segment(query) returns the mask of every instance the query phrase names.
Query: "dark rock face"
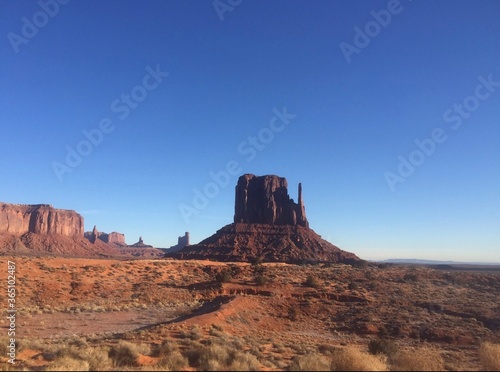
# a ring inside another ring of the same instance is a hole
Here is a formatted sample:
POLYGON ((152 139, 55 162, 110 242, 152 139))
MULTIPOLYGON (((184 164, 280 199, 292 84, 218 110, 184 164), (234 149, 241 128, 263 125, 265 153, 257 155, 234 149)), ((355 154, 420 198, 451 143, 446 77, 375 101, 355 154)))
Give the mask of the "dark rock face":
POLYGON ((270 175, 259 177, 247 173, 239 178, 236 190, 234 223, 225 226, 210 237, 195 245, 189 245, 178 251, 166 253, 168 257, 183 259, 212 259, 220 261, 243 261, 250 262, 256 260, 261 260, 269 262, 284 262, 297 263, 307 261, 322 261, 338 263, 353 263, 361 260, 352 253, 344 251, 323 239, 308 226, 302 195, 302 187, 299 183, 298 203, 294 202, 288 195, 286 178, 270 175))
POLYGON ((273 175, 260 176, 260 177, 250 174, 245 174, 239 178, 236 188, 235 209, 234 223, 255 223, 275 225, 287 225, 308 227, 308 223, 305 212, 302 196, 302 187, 299 183, 298 194, 298 204, 289 198, 287 187, 287 179, 273 175))

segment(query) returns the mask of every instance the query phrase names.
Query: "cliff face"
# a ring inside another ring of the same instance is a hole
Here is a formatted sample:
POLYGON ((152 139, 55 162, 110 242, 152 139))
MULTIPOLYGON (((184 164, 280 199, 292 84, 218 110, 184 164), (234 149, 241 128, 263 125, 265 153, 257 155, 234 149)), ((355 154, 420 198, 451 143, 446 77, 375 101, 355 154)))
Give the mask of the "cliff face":
POLYGON ((75 212, 70 210, 66 210, 56 209, 49 205, 42 204, 40 205, 23 205, 0 203, 0 231, 11 235, 20 236, 27 233, 42 234, 54 234, 72 237, 83 236, 84 228, 84 224, 83 217, 75 212))
POLYGON ((235 212, 234 223, 254 223, 276 225, 287 225, 308 227, 308 222, 305 213, 305 209, 302 197, 302 188, 300 183, 298 189, 298 205, 289 197, 287 189, 287 179, 273 175, 257 176, 250 174, 245 174, 239 178, 236 188, 235 197, 235 212))

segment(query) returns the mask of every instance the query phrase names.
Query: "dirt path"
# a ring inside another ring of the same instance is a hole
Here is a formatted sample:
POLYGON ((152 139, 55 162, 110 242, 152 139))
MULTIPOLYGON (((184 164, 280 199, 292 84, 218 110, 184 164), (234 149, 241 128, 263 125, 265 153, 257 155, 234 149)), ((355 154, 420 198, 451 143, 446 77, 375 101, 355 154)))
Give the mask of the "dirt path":
MULTIPOLYGON (((21 316, 17 319, 17 333, 20 338, 51 338, 78 335, 97 335, 117 333, 122 333, 144 327, 166 322, 177 317, 178 312, 178 308, 154 308, 150 309, 135 309, 127 311, 99 312, 84 312, 75 314, 65 313, 41 314, 21 316)), ((3 324, 1 328, 6 328, 3 324)))

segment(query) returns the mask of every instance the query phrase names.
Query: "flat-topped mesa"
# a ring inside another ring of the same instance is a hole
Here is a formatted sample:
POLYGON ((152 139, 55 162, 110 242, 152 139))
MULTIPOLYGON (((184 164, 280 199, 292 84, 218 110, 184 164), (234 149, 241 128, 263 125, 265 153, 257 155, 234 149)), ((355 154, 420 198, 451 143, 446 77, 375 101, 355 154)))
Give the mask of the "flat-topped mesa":
POLYGON ((250 174, 245 174, 239 178, 236 188, 234 223, 257 223, 261 224, 303 226, 308 227, 302 195, 302 184, 298 185, 298 203, 296 203, 289 197, 287 187, 287 179, 275 175, 257 176, 250 174))
POLYGON ((45 204, 33 205, 27 205, 0 203, 0 232, 3 232, 18 236, 28 233, 41 234, 54 234, 75 237, 83 237, 84 229, 84 224, 83 217, 74 211, 70 210, 55 209, 50 205, 45 204))

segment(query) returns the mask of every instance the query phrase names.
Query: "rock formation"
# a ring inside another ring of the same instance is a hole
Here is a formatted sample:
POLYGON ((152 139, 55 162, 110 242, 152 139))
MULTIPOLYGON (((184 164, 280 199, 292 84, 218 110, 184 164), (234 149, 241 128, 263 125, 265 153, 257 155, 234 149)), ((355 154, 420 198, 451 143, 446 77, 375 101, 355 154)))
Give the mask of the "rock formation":
POLYGON ((139 249, 121 249, 121 241, 125 246, 123 234, 113 232, 109 234, 101 233, 95 225, 93 231, 84 233, 84 224, 83 217, 74 211, 57 209, 47 204, 33 205, 24 205, 0 203, 0 254, 20 255, 42 255, 78 257, 160 257, 165 253, 157 249, 150 249, 145 245, 139 249))
POLYGON ((123 247, 127 245, 125 242, 125 235, 121 233, 117 232, 113 232, 109 233, 99 232, 95 225, 92 232, 85 232, 84 235, 90 242, 94 243, 98 239, 103 242, 118 247, 123 247))
POLYGON ((222 228, 210 237, 195 245, 189 245, 177 252, 167 253, 167 257, 186 259, 213 259, 221 261, 277 261, 295 263, 307 261, 323 261, 339 263, 354 263, 360 259, 352 253, 344 251, 323 239, 310 228, 306 217, 301 183, 298 188, 298 203, 294 202, 288 195, 286 178, 270 175, 259 177, 249 174, 245 174, 239 178, 236 188, 234 222, 222 228))
POLYGON ((153 246, 145 244, 142 238, 142 236, 140 236, 138 242, 132 245, 131 245, 127 247, 142 248, 153 248, 153 246))
POLYGON ((298 204, 294 203, 293 199, 290 199, 287 189, 287 180, 284 178, 270 175, 258 177, 251 174, 245 174, 239 178, 236 188, 234 223, 256 223, 276 225, 287 225, 308 227, 302 196, 302 187, 299 183, 298 190, 298 204))
POLYGON ((42 234, 56 234, 71 237, 83 236, 84 224, 83 217, 74 211, 68 210, 55 209, 50 205, 45 204, 35 205, 24 205, 0 203, 0 231, 11 235, 20 236, 27 233, 42 234))
POLYGON ((165 250, 170 253, 176 252, 182 249, 190 244, 190 239, 189 232, 185 232, 185 235, 183 236, 178 237, 178 241, 177 245, 171 247, 165 250))

